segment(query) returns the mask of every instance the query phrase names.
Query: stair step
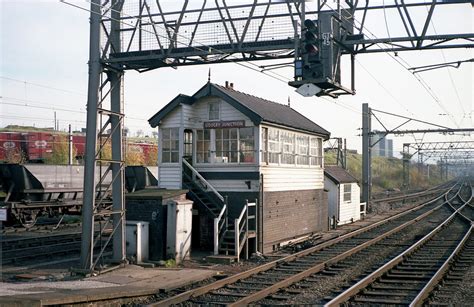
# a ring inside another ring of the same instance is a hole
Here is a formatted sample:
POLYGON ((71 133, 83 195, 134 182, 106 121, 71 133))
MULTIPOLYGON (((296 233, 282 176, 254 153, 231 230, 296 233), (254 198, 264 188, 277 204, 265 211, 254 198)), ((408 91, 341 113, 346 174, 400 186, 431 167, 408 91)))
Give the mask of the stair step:
POLYGON ((206 259, 208 262, 215 263, 226 264, 230 264, 236 261, 237 259, 238 258, 234 255, 210 255, 212 256, 207 256, 206 259))

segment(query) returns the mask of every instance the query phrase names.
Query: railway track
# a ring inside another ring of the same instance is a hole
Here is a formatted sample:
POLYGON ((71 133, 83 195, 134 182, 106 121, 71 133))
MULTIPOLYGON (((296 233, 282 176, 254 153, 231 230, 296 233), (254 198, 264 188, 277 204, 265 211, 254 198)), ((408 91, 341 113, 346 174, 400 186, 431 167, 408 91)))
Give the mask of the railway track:
MULTIPOLYGON (((45 259, 49 260, 53 257, 64 255, 76 254, 80 252, 81 246, 81 232, 73 232, 75 233, 59 234, 52 234, 25 238, 5 239, 0 241, 2 248, 1 254, 2 252, 1 264, 3 265, 22 262, 31 260, 38 261, 45 259)), ((105 231, 104 235, 110 232, 105 231)))
MULTIPOLYGON (((455 211, 447 204, 457 197, 461 189, 460 185, 455 185, 446 193, 424 204, 385 220, 311 248, 208 285, 163 300, 152 305, 164 306, 173 304, 188 305, 204 304, 209 305, 241 305, 256 302, 260 304, 275 304, 276 300, 285 303, 304 292, 304 287, 308 288, 308 283, 320 282, 317 274, 325 276, 336 276, 350 267, 349 263, 344 264, 343 261, 357 254, 362 259, 371 253, 375 245, 390 246, 392 240, 397 240, 401 242, 399 247, 403 247, 414 240, 418 241, 420 233, 416 234, 415 227, 411 227, 411 237, 402 234, 411 226, 418 225, 421 220, 424 224, 424 232, 430 232, 455 211), (299 288, 289 287, 295 284, 299 284, 299 288), (399 234, 400 238, 394 238, 395 234, 399 234)), ((374 268, 366 268, 370 271, 374 268)), ((363 272, 366 276, 369 272, 363 272)))
POLYGON ((464 246, 472 231, 471 221, 467 220, 456 211, 444 222, 427 235, 393 259, 346 290, 328 302, 325 306, 338 306, 343 303, 353 306, 366 305, 416 305, 421 303, 431 290, 432 277, 445 266, 449 265, 449 260, 458 250, 464 246))
POLYGON ((63 230, 77 228, 81 227, 81 223, 77 222, 78 223, 67 223, 69 224, 61 223, 59 224, 57 223, 37 224, 29 228, 21 227, 5 227, 3 230, 2 228, 0 233, 3 235, 28 233, 41 232, 61 231, 63 230))

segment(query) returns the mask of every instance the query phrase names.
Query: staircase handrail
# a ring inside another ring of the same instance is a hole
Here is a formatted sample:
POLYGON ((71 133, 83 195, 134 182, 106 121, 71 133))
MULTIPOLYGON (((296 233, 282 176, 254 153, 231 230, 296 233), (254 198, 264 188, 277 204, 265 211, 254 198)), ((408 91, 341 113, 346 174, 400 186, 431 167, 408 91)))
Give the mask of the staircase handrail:
POLYGON ((193 175, 194 176, 195 176, 202 182, 206 185, 206 190, 207 188, 210 189, 223 203, 224 201, 224 197, 207 181, 197 170, 193 168, 191 164, 184 159, 182 161, 185 166, 186 166, 192 171, 193 175))
POLYGON ((248 231, 248 203, 246 203, 237 219, 235 219, 235 223, 234 225, 235 231, 234 236, 235 234, 235 254, 237 257, 237 261, 239 261, 240 257, 240 253, 245 244, 245 242, 242 243, 240 239, 240 235, 243 229, 245 228, 245 232, 242 241, 244 241, 247 239, 248 231), (244 223, 240 225, 242 220, 244 220, 244 223), (246 218, 244 219, 243 218, 245 214, 246 218))
POLYGON ((227 206, 225 203, 221 210, 218 217, 214 218, 214 253, 215 255, 219 254, 219 250, 220 238, 224 237, 223 236, 223 233, 226 231, 227 227, 227 206))

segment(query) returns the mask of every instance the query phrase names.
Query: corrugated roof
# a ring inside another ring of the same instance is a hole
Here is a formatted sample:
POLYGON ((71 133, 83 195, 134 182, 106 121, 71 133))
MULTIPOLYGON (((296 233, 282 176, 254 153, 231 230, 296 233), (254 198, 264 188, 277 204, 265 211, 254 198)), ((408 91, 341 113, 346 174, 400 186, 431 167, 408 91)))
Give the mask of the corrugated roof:
POLYGON ((359 181, 348 172, 346 170, 339 166, 331 165, 325 165, 324 171, 325 175, 326 176, 334 182, 337 183, 350 183, 357 182, 359 181))
POLYGON ((262 120, 267 122, 295 128, 328 136, 331 134, 326 130, 295 110, 286 105, 271 101, 245 93, 224 87, 216 84, 211 84, 232 98, 245 106, 260 116, 262 120))

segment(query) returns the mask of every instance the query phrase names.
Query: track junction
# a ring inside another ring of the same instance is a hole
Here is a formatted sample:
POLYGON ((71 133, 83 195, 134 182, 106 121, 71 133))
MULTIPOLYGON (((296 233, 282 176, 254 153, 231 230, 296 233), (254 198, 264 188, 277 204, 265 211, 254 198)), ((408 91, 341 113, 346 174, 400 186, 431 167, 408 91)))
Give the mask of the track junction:
POLYGON ((154 306, 228 305, 233 306, 249 304, 264 305, 279 305, 306 304, 334 306, 341 304, 358 305, 375 304, 418 305, 436 301, 445 287, 439 287, 440 283, 446 283, 452 287, 462 280, 461 273, 466 271, 472 264, 472 223, 474 216, 474 208, 472 204, 472 182, 466 179, 457 182, 436 197, 416 207, 355 231, 299 252, 204 286, 187 291, 152 304, 154 306))

